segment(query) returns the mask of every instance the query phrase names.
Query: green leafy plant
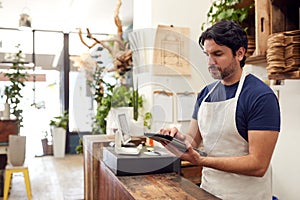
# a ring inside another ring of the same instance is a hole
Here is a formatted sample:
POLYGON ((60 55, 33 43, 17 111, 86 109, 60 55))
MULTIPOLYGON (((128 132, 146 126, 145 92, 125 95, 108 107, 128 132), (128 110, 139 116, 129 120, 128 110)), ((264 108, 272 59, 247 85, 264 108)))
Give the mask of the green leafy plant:
MULTIPOLYGON (((207 21, 202 24, 201 29, 202 30, 204 30, 208 24, 210 25, 222 20, 226 19, 228 20, 232 20, 242 25, 243 22, 247 19, 249 12, 249 10, 253 8, 254 7, 254 3, 249 4, 251 5, 247 5, 244 7, 238 7, 238 3, 239 4, 243 2, 243 0, 217 0, 212 3, 212 4, 207 14, 207 21)), ((245 32, 247 29, 247 27, 245 27, 245 32)))
POLYGON ((17 119, 19 128, 23 126, 22 121, 23 123, 23 117, 22 115, 23 111, 19 106, 20 102, 23 97, 21 93, 21 91, 25 86, 25 82, 28 78, 28 73, 26 73, 24 63, 25 65, 24 59, 25 57, 23 53, 20 49, 20 45, 17 45, 18 52, 12 56, 12 64, 13 64, 8 73, 5 74, 6 78, 7 76, 10 82, 10 85, 6 86, 5 89, 4 93, 6 96, 6 103, 9 103, 12 110, 11 112, 16 118, 17 119))
MULTIPOLYGON (((90 70, 87 71, 87 80, 93 94, 93 98, 96 102, 97 104, 96 113, 92 120, 93 120, 92 127, 92 134, 105 134, 106 132, 106 120, 105 120, 111 107, 111 97, 114 86, 104 81, 103 76, 103 72, 105 69, 105 67, 101 65, 103 61, 97 61, 96 66, 92 66, 94 67, 91 74, 90 70)), ((102 52, 100 51, 104 50, 102 48, 98 48, 97 52, 98 51, 102 52)))
POLYGON ((151 112, 146 112, 143 117, 144 121, 144 127, 145 127, 150 130, 151 129, 152 121, 152 116, 151 112))
POLYGON ((95 134, 100 134, 98 133, 106 134, 106 118, 108 114, 111 107, 111 94, 107 94, 102 97, 101 102, 98 106, 97 109, 95 117, 94 115, 94 120, 92 132, 95 134))
POLYGON ((110 91, 112 86, 104 81, 102 76, 103 70, 106 68, 101 66, 97 65, 94 73, 92 76, 93 77, 92 80, 89 80, 89 84, 93 91, 94 95, 94 100, 98 103, 96 104, 100 104, 103 96, 104 96, 106 87, 108 91, 110 91))
POLYGON ((112 107, 127 107, 132 106, 132 91, 130 91, 130 88, 124 85, 120 85, 120 86, 115 87, 112 94, 112 107))
POLYGON ((101 133, 106 134, 106 118, 111 108, 112 107, 116 108, 117 107, 133 107, 135 103, 137 107, 142 107, 143 105, 143 101, 142 96, 139 96, 134 98, 134 92, 137 95, 136 91, 131 90, 130 88, 124 85, 116 86, 118 87, 103 82, 103 84, 105 83, 106 89, 106 93, 101 97, 101 101, 98 105, 96 114, 94 118, 93 129, 93 133, 101 133), (134 99, 136 99, 135 101, 134 103, 134 99))
POLYGON ((121 85, 114 88, 112 94, 112 107, 134 107, 135 101, 138 105, 138 106, 142 107, 143 103, 143 101, 142 96, 139 96, 138 94, 138 90, 134 90, 130 87, 125 85, 121 85))
MULTIPOLYGON (((135 90, 133 90, 132 95, 132 99, 131 97, 132 101, 133 111, 133 116, 134 120, 136 120, 137 122, 138 118, 138 107, 139 109, 140 105, 141 107, 143 102, 141 102, 141 105, 138 104, 140 103, 139 100, 139 96, 138 89, 135 90)), ((142 101, 142 97, 141 100, 142 101)))
POLYGON ((95 121, 92 125, 92 133, 95 134, 105 134, 106 132, 106 120, 105 120, 108 114, 111 107, 112 92, 114 87, 114 86, 110 84, 105 82, 102 78, 99 78, 98 82, 98 86, 94 87, 95 90, 95 94, 94 99, 95 99, 97 103, 97 107, 96 114, 93 119, 95 121))
POLYGON ((79 140, 79 145, 77 145, 75 149, 77 154, 82 154, 83 152, 83 140, 81 137, 79 140))
POLYGON ((51 118, 50 123, 49 125, 51 126, 60 127, 66 130, 67 130, 67 128, 69 117, 68 111, 65 110, 62 114, 63 115, 55 116, 52 120, 51 118))

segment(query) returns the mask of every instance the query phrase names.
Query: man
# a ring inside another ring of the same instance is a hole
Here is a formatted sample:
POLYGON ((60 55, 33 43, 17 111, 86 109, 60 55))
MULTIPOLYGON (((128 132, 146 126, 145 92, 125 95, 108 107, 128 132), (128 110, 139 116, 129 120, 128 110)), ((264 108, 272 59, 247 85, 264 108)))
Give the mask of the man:
POLYGON ((239 25, 232 21, 225 20, 217 23, 203 32, 199 39, 199 43, 202 47, 208 59, 208 69, 212 77, 219 80, 205 87, 198 95, 188 133, 184 134, 180 133, 177 128, 163 129, 160 132, 164 134, 168 134, 184 141, 188 148, 187 152, 183 153, 171 145, 164 143, 165 147, 182 159, 198 165, 203 166, 201 187, 209 192, 222 199, 239 200, 253 199, 256 200, 272 200, 271 175, 271 171, 270 162, 277 140, 280 129, 280 111, 277 98, 271 89, 263 82, 252 74, 248 74, 243 71, 243 67, 246 59, 245 54, 247 50, 247 37, 245 32, 239 25), (192 148, 198 148, 201 143, 207 156, 203 157, 192 148))

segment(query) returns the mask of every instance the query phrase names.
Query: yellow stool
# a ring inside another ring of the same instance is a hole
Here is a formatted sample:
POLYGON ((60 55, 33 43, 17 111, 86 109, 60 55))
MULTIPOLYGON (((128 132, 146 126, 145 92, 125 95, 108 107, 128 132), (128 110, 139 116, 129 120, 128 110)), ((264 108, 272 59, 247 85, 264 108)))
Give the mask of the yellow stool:
POLYGON ((21 172, 23 173, 26 187, 27 194, 28 200, 31 200, 32 198, 30 182, 29 175, 28 167, 24 166, 15 166, 7 165, 5 169, 5 175, 4 192, 4 196, 3 200, 7 200, 12 176, 14 172, 15 173, 21 172))

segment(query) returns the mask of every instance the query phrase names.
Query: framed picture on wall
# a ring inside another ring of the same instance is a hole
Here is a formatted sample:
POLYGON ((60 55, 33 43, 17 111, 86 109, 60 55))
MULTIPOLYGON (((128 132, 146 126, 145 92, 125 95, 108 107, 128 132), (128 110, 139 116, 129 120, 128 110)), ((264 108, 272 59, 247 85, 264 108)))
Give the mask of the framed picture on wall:
POLYGON ((155 41, 153 61, 153 71, 154 75, 190 75, 189 52, 189 35, 190 31, 189 28, 160 25, 159 24, 156 32, 155 41))

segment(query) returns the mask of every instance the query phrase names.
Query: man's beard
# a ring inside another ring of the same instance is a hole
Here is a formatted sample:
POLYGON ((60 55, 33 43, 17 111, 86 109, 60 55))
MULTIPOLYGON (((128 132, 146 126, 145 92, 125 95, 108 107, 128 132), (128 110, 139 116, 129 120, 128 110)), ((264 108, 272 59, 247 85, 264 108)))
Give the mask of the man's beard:
POLYGON ((221 72, 216 65, 210 65, 208 68, 210 75, 211 73, 212 78, 220 80, 222 79, 221 72))
POLYGON ((219 80, 220 80, 224 79, 228 77, 234 72, 236 68, 236 64, 234 60, 226 67, 225 67, 223 71, 221 71, 219 67, 213 64, 208 67, 209 73, 211 74, 212 78, 219 80))

